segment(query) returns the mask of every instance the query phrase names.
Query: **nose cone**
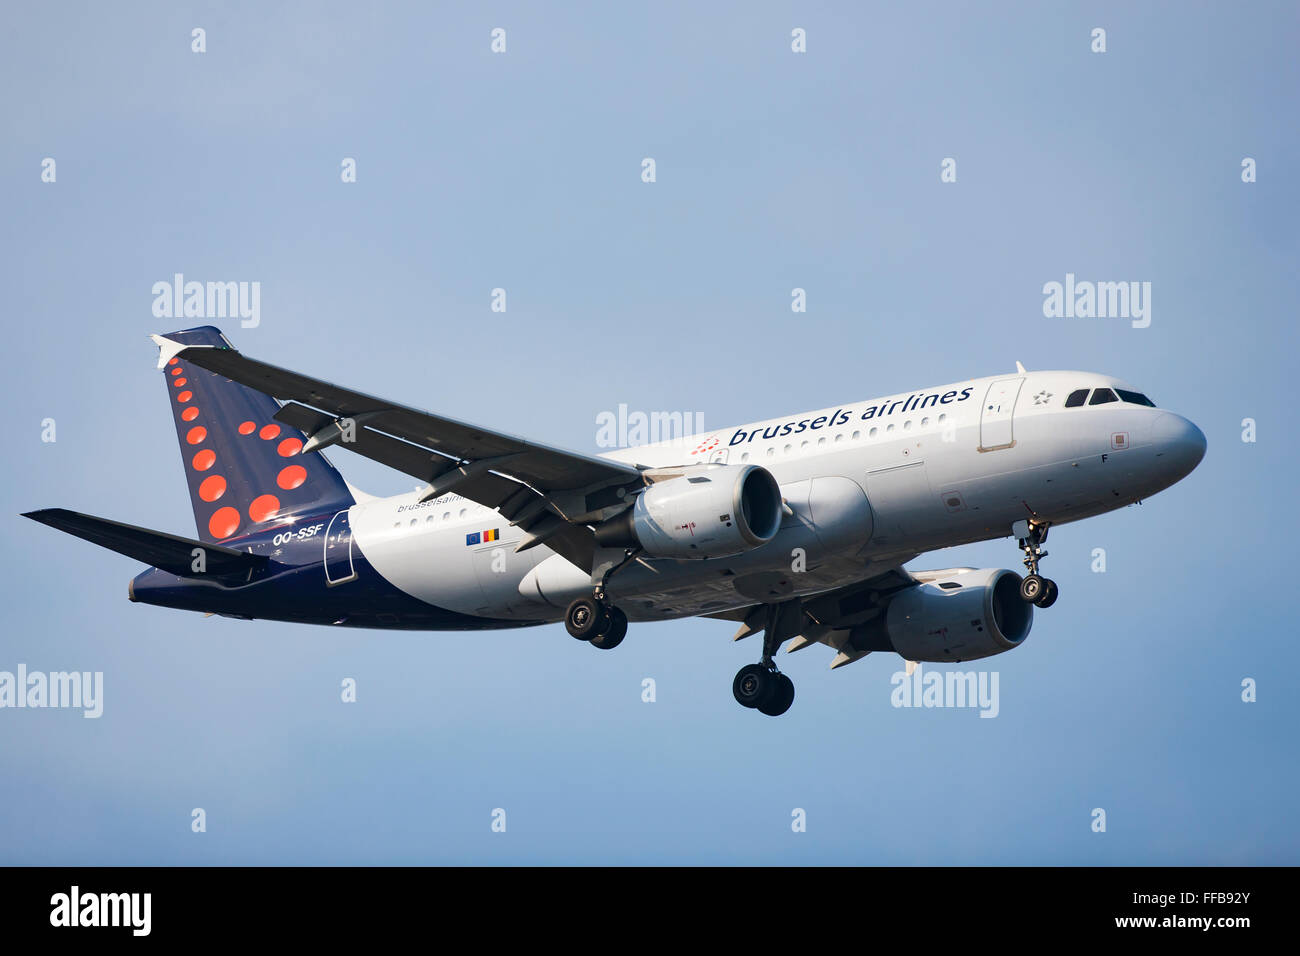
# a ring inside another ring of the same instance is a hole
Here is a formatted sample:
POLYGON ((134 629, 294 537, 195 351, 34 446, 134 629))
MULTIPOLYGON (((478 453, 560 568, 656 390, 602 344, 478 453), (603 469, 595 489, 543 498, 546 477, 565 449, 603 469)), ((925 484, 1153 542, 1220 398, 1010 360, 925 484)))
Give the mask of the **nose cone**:
POLYGON ((1170 477, 1176 481, 1190 473, 1204 457, 1207 446, 1206 438, 1199 428, 1187 419, 1170 412, 1164 412, 1153 422, 1151 438, 1163 467, 1171 473, 1170 477))

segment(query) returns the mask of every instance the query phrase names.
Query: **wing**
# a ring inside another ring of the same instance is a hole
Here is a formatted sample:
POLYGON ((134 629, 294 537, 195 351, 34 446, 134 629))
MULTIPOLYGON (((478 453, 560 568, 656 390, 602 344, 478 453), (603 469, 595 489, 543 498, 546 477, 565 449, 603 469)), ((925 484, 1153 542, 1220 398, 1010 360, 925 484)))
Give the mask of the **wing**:
MULTIPOLYGON (((894 594, 937 576, 945 572, 922 572, 913 574, 898 566, 854 584, 798 600, 800 614, 781 617, 782 638, 791 638, 788 653, 820 642, 838 652, 829 667, 836 668, 859 660, 874 650, 895 651, 879 625, 883 612, 894 594)), ((742 622, 734 638, 739 640, 764 630, 768 623, 769 605, 758 605, 707 616, 742 622)))
POLYGON ((270 395, 285 404, 275 418, 309 435, 301 453, 309 453, 336 444, 428 483, 419 500, 429 500, 453 492, 495 510, 526 532, 517 551, 543 543, 585 571, 592 571, 595 537, 589 526, 626 508, 631 493, 645 487, 641 470, 631 465, 567 451, 391 402, 249 358, 236 350, 210 346, 188 346, 153 335, 161 349, 160 362, 174 356, 270 395))

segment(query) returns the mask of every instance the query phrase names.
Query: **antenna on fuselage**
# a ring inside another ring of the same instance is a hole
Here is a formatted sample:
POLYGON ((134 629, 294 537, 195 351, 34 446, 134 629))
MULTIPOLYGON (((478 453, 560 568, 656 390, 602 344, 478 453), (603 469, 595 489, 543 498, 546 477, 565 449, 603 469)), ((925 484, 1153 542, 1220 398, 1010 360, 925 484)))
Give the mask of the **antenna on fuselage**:
POLYGON ((1017 372, 1022 375, 1027 374, 1025 367, 1018 361, 1016 361, 1017 372))

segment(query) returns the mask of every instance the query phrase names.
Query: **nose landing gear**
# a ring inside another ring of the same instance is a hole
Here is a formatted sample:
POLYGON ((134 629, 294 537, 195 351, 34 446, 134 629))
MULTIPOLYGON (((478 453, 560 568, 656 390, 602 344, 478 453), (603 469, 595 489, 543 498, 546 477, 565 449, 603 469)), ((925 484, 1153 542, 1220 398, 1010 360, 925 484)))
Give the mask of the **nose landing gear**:
POLYGON ((1060 591, 1055 582, 1039 574, 1039 562, 1049 554, 1041 546, 1046 540, 1050 524, 1034 520, 1021 520, 1012 525, 1012 531, 1025 555, 1024 564, 1029 573, 1021 580, 1020 593, 1022 600, 1043 609, 1051 607, 1056 601, 1060 591))

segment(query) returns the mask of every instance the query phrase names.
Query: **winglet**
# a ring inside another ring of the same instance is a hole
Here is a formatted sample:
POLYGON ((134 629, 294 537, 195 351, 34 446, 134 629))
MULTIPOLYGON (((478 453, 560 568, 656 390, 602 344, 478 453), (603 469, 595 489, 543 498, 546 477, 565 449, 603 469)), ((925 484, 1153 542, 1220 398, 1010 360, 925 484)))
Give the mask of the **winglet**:
POLYGON ((1022 375, 1027 374, 1026 370, 1020 361, 1016 361, 1017 372, 1022 375))
POLYGON ((150 339, 159 346, 160 350, 157 368, 161 370, 181 351, 188 347, 186 344, 172 340, 158 334, 151 334, 150 339))

